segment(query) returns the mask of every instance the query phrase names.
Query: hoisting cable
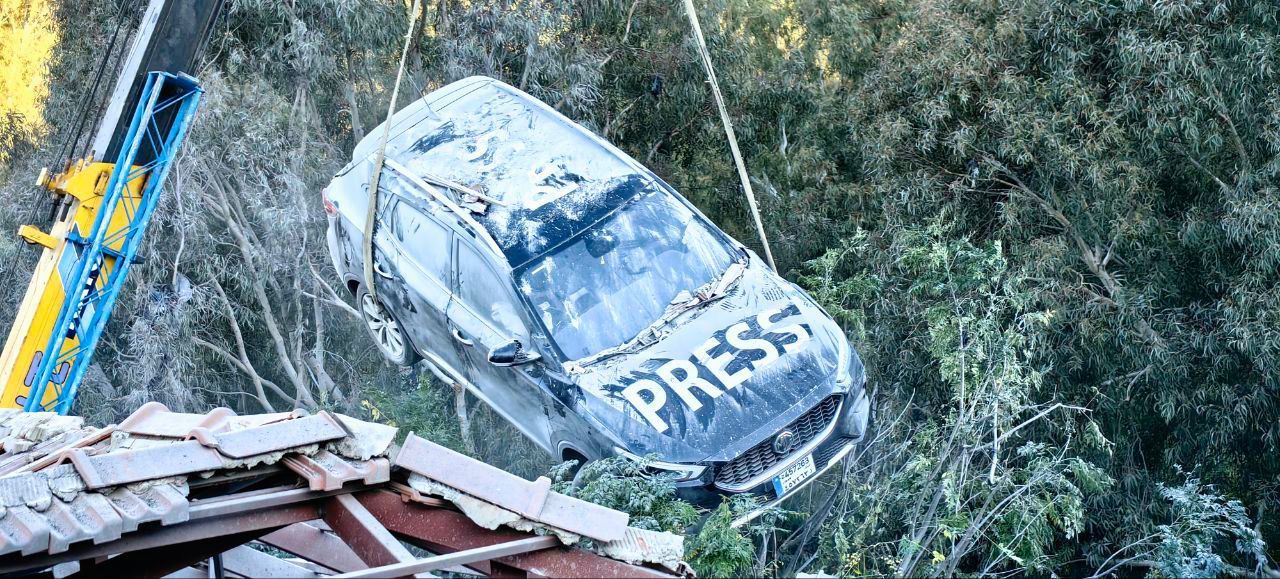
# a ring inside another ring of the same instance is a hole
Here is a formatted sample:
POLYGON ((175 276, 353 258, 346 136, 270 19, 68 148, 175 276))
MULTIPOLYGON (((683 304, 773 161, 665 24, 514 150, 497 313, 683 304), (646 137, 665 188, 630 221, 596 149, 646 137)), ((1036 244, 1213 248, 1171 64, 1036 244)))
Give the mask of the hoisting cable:
POLYGON ((365 280, 365 288, 374 304, 380 304, 376 291, 373 245, 377 218, 380 176, 385 162, 385 153, 389 138, 392 118, 396 110, 398 94, 405 69, 407 57, 420 10, 421 0, 414 0, 411 10, 409 26, 406 35, 398 70, 380 140, 375 157, 373 169, 368 188, 369 196, 365 222, 363 242, 363 272, 365 280))
POLYGON ((692 0, 684 0, 685 7, 713 94, 727 137, 741 183, 746 195, 755 225, 762 244, 767 262, 771 269, 777 271, 764 228, 755 196, 745 164, 741 154, 731 120, 724 102, 705 41, 692 0))

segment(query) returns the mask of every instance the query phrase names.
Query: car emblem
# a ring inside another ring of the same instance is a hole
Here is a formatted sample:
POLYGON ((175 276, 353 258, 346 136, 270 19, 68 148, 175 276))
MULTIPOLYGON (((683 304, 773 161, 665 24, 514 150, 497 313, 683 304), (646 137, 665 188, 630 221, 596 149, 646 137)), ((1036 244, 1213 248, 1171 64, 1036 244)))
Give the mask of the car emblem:
POLYGON ((784 430, 775 437, 772 444, 772 448, 774 452, 780 455, 787 455, 793 448, 796 441, 795 434, 789 430, 784 430))

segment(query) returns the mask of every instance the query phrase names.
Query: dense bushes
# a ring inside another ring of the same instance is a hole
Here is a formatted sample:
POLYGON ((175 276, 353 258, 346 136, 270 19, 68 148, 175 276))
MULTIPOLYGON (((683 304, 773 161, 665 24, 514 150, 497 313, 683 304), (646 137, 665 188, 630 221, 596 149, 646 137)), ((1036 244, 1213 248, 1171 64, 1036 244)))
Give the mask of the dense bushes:
MULTIPOLYGON (((688 545, 705 574, 827 572, 850 574, 1071 573, 1248 574, 1268 570, 1277 528, 1280 359, 1280 25, 1276 3, 1232 1, 859 0, 699 1, 704 28, 783 271, 809 288, 848 331, 865 359, 878 410, 874 437, 848 464, 785 508, 747 532, 728 529, 729 505, 712 515, 688 545)), ((218 389, 190 391, 189 404, 225 403, 249 410, 294 404, 378 408, 464 445, 447 393, 405 389, 403 377, 380 369, 325 265, 314 196, 357 138, 381 119, 403 19, 401 3, 376 0, 232 1, 206 72, 216 89, 180 166, 153 249, 158 261, 141 269, 102 361, 94 412, 124 396, 165 397, 180 374, 217 377, 218 389), (173 308, 145 307, 155 295, 181 296, 179 278, 191 280, 190 301, 173 308), (236 162, 238 180, 214 179, 206 168, 236 162), (238 228, 253 233, 246 245, 228 248, 228 234, 238 228), (272 222, 295 223, 286 237, 272 238, 272 222), (255 259, 268 263, 269 279, 251 273, 255 259), (261 324, 270 316, 286 329, 275 335, 261 324), (161 353, 156 340, 183 345, 161 353)), ((739 240, 757 243, 678 3, 641 0, 430 2, 411 53, 408 86, 417 93, 469 74, 489 74, 522 87, 616 143, 668 179, 739 240)), ((606 470, 587 492, 596 500, 634 509, 662 528, 683 525, 689 513, 655 487, 606 470), (648 489, 658 502, 637 505, 630 489, 648 489)), ((476 453, 531 475, 546 464, 479 447, 476 453)), ((88 51, 99 31, 70 29, 61 51, 88 51)), ((63 78, 82 76, 77 58, 63 58, 63 78)), ((9 202, 0 213, 9 224, 18 213, 9 202)), ((18 154, 9 169, 34 163, 18 154)))

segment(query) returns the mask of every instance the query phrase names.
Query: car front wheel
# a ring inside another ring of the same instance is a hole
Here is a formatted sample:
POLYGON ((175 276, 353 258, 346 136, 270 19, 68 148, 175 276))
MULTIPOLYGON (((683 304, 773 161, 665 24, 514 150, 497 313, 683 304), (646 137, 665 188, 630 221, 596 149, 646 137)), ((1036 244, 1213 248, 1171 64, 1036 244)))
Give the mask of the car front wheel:
POLYGON ((382 354, 391 362, 401 366, 411 366, 418 361, 419 357, 408 340, 405 329, 388 309, 361 287, 358 292, 357 299, 361 315, 367 329, 382 354))

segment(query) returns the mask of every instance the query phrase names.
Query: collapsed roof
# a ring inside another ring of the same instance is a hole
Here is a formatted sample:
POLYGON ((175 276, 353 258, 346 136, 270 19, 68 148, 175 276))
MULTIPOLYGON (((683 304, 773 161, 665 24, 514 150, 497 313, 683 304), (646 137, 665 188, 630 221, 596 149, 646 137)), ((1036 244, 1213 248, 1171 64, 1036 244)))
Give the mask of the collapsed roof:
POLYGON ((401 446, 394 445, 397 429, 325 411, 312 415, 300 412, 239 416, 224 407, 202 414, 174 413, 158 403, 147 403, 118 425, 88 429, 81 418, 0 409, 0 574, 35 573, 56 576, 208 576, 209 571, 230 576, 311 576, 394 577, 445 571, 478 574, 574 576, 666 576, 687 574, 681 536, 628 527, 629 515, 551 491, 548 478, 528 481, 410 434, 401 446), (429 553, 414 555, 405 543, 429 553))

